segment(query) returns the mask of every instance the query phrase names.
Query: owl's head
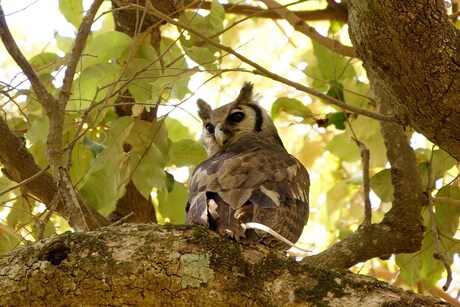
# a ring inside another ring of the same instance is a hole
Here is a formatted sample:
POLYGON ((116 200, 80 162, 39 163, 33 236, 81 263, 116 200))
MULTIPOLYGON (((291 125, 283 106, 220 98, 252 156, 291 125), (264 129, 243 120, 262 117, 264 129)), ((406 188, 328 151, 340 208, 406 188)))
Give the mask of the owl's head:
POLYGON ((203 123, 203 128, 202 139, 207 151, 208 157, 212 157, 239 142, 248 142, 247 146, 251 147, 248 136, 256 138, 264 142, 273 144, 275 146, 283 146, 282 142, 270 116, 253 100, 253 87, 252 83, 245 82, 238 97, 232 102, 222 106, 214 110, 202 99, 198 99, 197 103, 199 110, 199 116, 203 123))

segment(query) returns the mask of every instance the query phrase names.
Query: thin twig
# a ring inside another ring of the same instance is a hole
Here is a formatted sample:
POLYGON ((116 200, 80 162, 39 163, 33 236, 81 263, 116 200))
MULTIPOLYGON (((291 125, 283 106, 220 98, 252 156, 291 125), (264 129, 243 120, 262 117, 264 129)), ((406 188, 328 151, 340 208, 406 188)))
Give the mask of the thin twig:
POLYGON ((36 179, 46 172, 49 168, 49 166, 46 166, 48 167, 44 168, 32 176, 26 179, 11 187, 0 192, 0 196, 1 196, 13 190, 31 182, 32 181, 36 179))
POLYGON ((367 148, 364 143, 355 138, 353 138, 357 144, 360 150, 362 162, 363 186, 364 208, 364 216, 363 225, 371 225, 372 214, 370 196, 369 197, 370 191, 370 183, 369 166, 370 154, 367 148))
POLYGON ((48 211, 43 219, 38 218, 37 233, 37 239, 40 240, 44 237, 44 230, 46 226, 47 223, 56 209, 60 201, 58 192, 56 193, 48 207, 48 211))
POLYGON ((449 197, 445 197, 435 196, 437 197, 433 199, 434 204, 435 203, 442 203, 455 206, 460 206, 460 200, 451 198, 449 197))
MULTIPOLYGON (((153 6, 148 8, 149 12, 173 25, 186 30, 195 35, 204 41, 228 53, 233 55, 245 63, 246 63, 256 69, 252 73, 265 76, 273 80, 281 82, 298 90, 325 100, 334 105, 351 112, 386 122, 399 123, 399 121, 393 116, 386 115, 362 109, 345 103, 341 101, 316 90, 285 78, 270 71, 240 54, 231 48, 214 41, 190 27, 183 24, 164 14, 153 7, 153 6)), ((143 11, 144 7, 134 4, 130 5, 143 11)))
POLYGON ((108 226, 117 226, 122 224, 131 217, 134 216, 134 212, 130 212, 130 213, 124 216, 118 220, 108 226))
POLYGON ((296 14, 280 4, 276 1, 272 0, 260 0, 266 4, 268 8, 272 9, 280 16, 289 23, 295 30, 304 34, 321 45, 331 50, 336 53, 346 56, 351 57, 356 57, 355 51, 353 47, 343 45, 343 44, 336 40, 323 36, 316 31, 313 27, 309 26, 307 22, 298 17, 296 14))
POLYGON ((448 15, 448 18, 453 20, 460 16, 460 11, 458 11, 450 15, 448 15))
POLYGON ((442 287, 444 291, 447 291, 453 279, 452 274, 452 270, 448 261, 441 248, 440 242, 439 233, 437 226, 436 219, 434 211, 434 205, 433 198, 431 192, 433 182, 433 172, 432 168, 433 156, 433 149, 428 166, 428 175, 427 190, 429 210, 429 214, 432 234, 433 238, 433 242, 436 249, 436 258, 442 262, 446 270, 447 274, 446 281, 443 287, 442 287))
POLYGON ((17 45, 9 29, 5 18, 5 14, 1 5, 0 6, 0 38, 4 44, 5 48, 16 63, 21 69, 31 84, 34 91, 37 96, 38 101, 42 104, 45 109, 52 108, 56 101, 52 95, 48 92, 45 86, 40 79, 17 45))

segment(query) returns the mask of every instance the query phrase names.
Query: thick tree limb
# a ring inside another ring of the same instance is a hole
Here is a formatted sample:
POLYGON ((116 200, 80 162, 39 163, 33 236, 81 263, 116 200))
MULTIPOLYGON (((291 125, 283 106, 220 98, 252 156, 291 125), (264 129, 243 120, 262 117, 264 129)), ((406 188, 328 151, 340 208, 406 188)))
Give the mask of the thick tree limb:
POLYGON ((391 97, 390 105, 395 115, 403 122, 411 125, 420 133, 458 160, 460 160, 460 114, 459 110, 460 92, 460 32, 448 19, 444 1, 440 0, 405 1, 393 0, 379 0, 373 1, 353 0, 349 2, 349 17, 350 35, 358 56, 363 62, 369 78, 380 80, 387 96, 391 97))
POLYGON ((55 305, 65 299, 65 305, 74 305, 205 306, 316 306, 320 305, 337 306, 368 306, 399 305, 431 306, 443 303, 438 299, 407 292, 372 278, 343 271, 331 271, 318 269, 296 262, 280 253, 272 252, 262 246, 243 246, 209 231, 202 227, 167 226, 126 224, 118 227, 109 227, 86 233, 69 233, 48 238, 0 257, 0 306, 19 305, 36 306, 55 305))

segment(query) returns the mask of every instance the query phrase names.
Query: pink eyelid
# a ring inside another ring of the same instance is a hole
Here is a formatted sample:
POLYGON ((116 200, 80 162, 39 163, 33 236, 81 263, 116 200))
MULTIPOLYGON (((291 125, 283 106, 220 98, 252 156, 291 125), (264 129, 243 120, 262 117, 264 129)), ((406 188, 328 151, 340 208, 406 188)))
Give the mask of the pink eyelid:
POLYGON ((238 112, 242 112, 242 110, 237 108, 233 109, 230 111, 230 115, 231 114, 238 112))

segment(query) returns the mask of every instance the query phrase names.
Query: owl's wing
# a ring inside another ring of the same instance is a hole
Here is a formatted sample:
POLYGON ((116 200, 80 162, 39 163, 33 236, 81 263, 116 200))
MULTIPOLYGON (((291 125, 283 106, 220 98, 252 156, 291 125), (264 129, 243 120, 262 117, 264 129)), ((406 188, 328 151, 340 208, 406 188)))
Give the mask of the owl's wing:
POLYGON ((271 228, 291 241, 296 241, 300 235, 308 217, 308 201, 309 179, 308 173, 302 165, 282 148, 277 149, 256 147, 251 150, 242 152, 227 152, 205 161, 196 168, 191 180, 189 201, 187 207, 187 223, 194 223, 203 224, 222 232, 229 232, 238 239, 240 237, 250 240, 270 240, 264 236, 257 235, 252 231, 244 231, 239 224, 249 222, 258 222, 271 228))

